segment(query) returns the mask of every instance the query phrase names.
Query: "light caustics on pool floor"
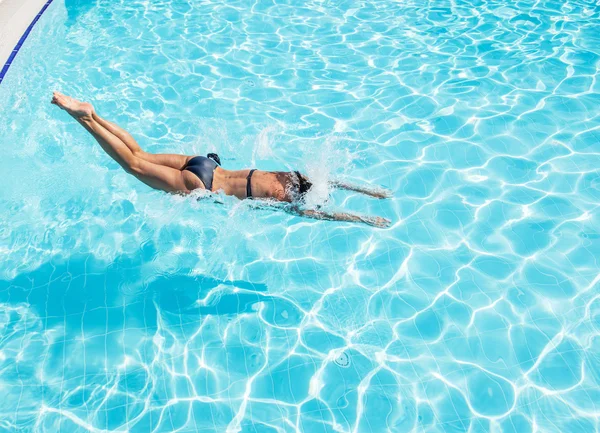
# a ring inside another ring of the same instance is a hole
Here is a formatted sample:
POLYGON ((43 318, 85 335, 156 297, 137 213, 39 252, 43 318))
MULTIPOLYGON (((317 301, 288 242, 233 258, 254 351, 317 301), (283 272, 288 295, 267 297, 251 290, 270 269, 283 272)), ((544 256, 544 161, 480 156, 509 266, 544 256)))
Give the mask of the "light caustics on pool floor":
POLYGON ((302 2, 120 1, 55 0, 37 25, 0 88, 0 264, 0 429, 4 431, 119 432, 597 432, 600 395, 600 217, 600 132, 599 103, 600 10, 593 1, 475 2, 310 1, 302 2), (392 218, 391 229, 314 221, 254 208, 251 203, 223 198, 223 205, 164 195, 139 184, 105 156, 82 129, 48 102, 53 88, 91 101, 102 115, 128 128, 148 151, 196 154, 217 151, 228 168, 301 169, 317 180, 317 202, 329 177, 390 187, 395 197, 382 201, 337 191, 324 206, 392 218))

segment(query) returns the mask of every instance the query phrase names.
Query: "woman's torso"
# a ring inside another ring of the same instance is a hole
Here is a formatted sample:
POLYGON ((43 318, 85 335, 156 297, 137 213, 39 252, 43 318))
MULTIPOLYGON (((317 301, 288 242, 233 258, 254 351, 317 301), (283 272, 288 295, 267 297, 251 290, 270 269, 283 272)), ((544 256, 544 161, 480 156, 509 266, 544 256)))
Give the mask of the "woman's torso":
MULTIPOLYGON (((257 198, 273 199, 280 201, 292 201, 289 193, 290 175, 286 172, 270 172, 255 170, 251 178, 251 185, 252 197, 257 198)), ((212 191, 215 192, 221 190, 228 195, 232 195, 240 199, 247 199, 247 180, 250 169, 238 170, 226 170, 218 166, 214 171, 213 176, 212 191)))

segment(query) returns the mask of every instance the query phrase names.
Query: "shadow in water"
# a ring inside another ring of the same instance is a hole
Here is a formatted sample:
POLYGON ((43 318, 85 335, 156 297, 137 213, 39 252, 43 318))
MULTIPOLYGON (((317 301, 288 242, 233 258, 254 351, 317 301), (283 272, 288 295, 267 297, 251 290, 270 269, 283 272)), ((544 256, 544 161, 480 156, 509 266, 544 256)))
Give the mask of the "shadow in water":
POLYGON ((251 311, 253 304, 271 299, 264 294, 267 290, 266 285, 243 281, 221 280, 206 276, 195 276, 179 274, 163 275, 156 278, 147 275, 148 269, 144 273, 143 259, 123 255, 108 265, 89 254, 65 259, 55 258, 33 271, 21 274, 11 280, 0 280, 0 304, 10 308, 26 306, 41 318, 44 328, 60 326, 86 333, 98 328, 104 333, 131 327, 142 327, 149 331, 156 328, 159 314, 161 320, 176 323, 179 328, 188 323, 198 323, 202 315, 233 315, 251 311))
MULTIPOLYGON (((206 276, 174 275, 150 275, 148 255, 142 253, 138 256, 121 256, 108 265, 91 255, 75 256, 65 259, 56 257, 33 271, 23 273, 10 280, 0 280, 0 381, 7 391, 5 401, 18 402, 10 407, 15 414, 14 425, 28 425, 34 423, 39 401, 43 401, 50 405, 81 405, 87 407, 88 397, 96 392, 101 395, 103 388, 118 382, 121 391, 138 387, 142 396, 151 388, 156 401, 168 401, 173 391, 167 365, 182 360, 181 351, 171 350, 175 344, 190 344, 190 353, 208 347, 206 353, 219 355, 224 350, 218 333, 220 320, 227 322, 236 314, 250 311, 254 303, 272 298, 265 295, 267 286, 246 281, 220 280, 206 276), (167 381, 164 387, 149 388, 150 375, 155 375, 154 382, 167 381), (208 321, 200 339, 190 339, 208 321)), ((209 385, 203 385, 201 376, 197 385, 209 387, 216 379, 208 376, 209 385)), ((124 407, 117 393, 115 405, 124 407)), ((232 350, 236 353, 237 344, 234 340, 232 350)))
POLYGON ((96 0, 65 0, 65 5, 68 15, 68 24, 73 24, 77 18, 79 16, 86 13, 96 5, 96 0))

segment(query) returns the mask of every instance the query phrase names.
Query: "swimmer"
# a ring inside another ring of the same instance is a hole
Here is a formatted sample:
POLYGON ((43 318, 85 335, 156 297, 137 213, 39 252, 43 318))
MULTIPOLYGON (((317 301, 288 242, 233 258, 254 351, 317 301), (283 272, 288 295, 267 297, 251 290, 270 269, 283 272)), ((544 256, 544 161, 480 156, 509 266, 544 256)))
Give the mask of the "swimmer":
MULTIPOLYGON (((268 172, 255 169, 233 170, 226 170, 221 167, 219 158, 215 153, 205 156, 190 156, 174 154, 153 154, 145 152, 128 132, 98 115, 91 104, 82 102, 55 91, 51 102, 65 111, 81 124, 95 139, 106 153, 116 161, 124 170, 152 188, 178 194, 188 194, 195 189, 204 189, 212 192, 221 191, 225 194, 234 196, 240 199, 252 198, 287 204, 283 209, 296 215, 318 219, 363 223, 378 227, 389 227, 390 221, 380 217, 364 216, 347 213, 331 213, 314 209, 302 209, 303 198, 313 185, 307 177, 298 172, 268 172)), ((379 191, 335 181, 332 186, 357 192, 378 198, 386 198, 390 195, 385 191, 379 191)))

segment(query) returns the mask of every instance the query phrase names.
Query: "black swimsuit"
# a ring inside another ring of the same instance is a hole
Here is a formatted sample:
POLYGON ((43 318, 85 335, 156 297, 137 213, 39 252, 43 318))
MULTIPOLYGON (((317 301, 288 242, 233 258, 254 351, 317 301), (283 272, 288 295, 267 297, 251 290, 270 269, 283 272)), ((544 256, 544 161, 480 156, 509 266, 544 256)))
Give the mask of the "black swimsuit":
POLYGON ((212 187, 214 171, 219 164, 217 160, 218 160, 218 156, 209 153, 209 157, 197 156, 191 159, 185 167, 184 170, 187 170, 193 173, 202 181, 204 185, 207 190, 212 191, 212 187))
POLYGON ((251 169, 247 177, 247 183, 246 188, 247 198, 252 198, 252 193, 251 180, 253 173, 257 170, 255 169, 251 169))
MULTIPOLYGON (((220 161, 218 155, 209 153, 207 157, 201 156, 197 156, 191 159, 183 170, 187 170, 195 174, 203 183, 206 189, 212 192, 212 187, 214 172, 215 168, 220 165, 220 161)), ((256 169, 252 169, 248 174, 246 188, 247 198, 252 198, 251 178, 256 169)))

